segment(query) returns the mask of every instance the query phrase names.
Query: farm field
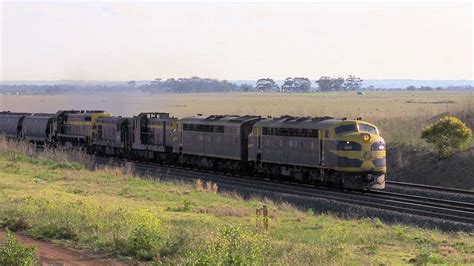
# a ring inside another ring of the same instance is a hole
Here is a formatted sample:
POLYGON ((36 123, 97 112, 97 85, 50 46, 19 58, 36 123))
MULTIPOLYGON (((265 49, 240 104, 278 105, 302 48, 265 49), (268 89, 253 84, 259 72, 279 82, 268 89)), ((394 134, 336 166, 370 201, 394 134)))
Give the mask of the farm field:
POLYGON ((68 154, 59 152, 33 153, 25 146, 0 142, 0 149, 0 213, 0 221, 2 225, 39 238, 52 239, 57 243, 80 248, 114 257, 126 257, 135 260, 151 260, 162 263, 219 264, 320 264, 384 264, 429 263, 468 264, 473 262, 474 236, 468 233, 447 233, 401 225, 387 225, 376 219, 342 219, 329 215, 316 215, 310 210, 299 210, 287 204, 278 204, 259 198, 244 201, 239 195, 217 193, 217 187, 198 182, 193 184, 137 179, 128 168, 107 168, 89 171, 80 163, 71 163, 68 154), (265 203, 269 209, 269 228, 267 233, 256 227, 255 209, 260 208, 265 203))
POLYGON ((474 126, 474 92, 446 91, 431 91, 429 92, 368 92, 362 97, 353 92, 290 94, 266 93, 214 93, 192 94, 148 94, 135 92, 127 93, 101 93, 89 95, 0 95, 0 109, 4 110, 34 112, 55 112, 60 109, 101 109, 109 111, 116 115, 129 116, 146 111, 168 112, 177 117, 191 116, 200 113, 204 115, 217 114, 253 114, 267 116, 293 115, 298 116, 328 116, 354 118, 360 117, 379 126, 382 134, 389 143, 401 143, 425 147, 424 143, 419 138, 422 128, 442 114, 450 113, 463 115, 474 126))

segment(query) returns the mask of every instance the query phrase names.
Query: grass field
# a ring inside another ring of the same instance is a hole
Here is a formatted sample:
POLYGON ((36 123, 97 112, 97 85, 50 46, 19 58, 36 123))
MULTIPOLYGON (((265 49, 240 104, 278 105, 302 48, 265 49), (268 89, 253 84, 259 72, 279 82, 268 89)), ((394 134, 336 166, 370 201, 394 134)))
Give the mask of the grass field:
POLYGON ((133 93, 101 93, 94 95, 22 95, 18 96, 10 95, 0 95, 0 105, 3 109, 15 111, 42 112, 55 112, 60 109, 103 109, 118 115, 135 115, 141 112, 147 111, 170 112, 173 116, 182 117, 194 115, 200 113, 205 115, 216 114, 249 114, 278 116, 283 115, 306 116, 328 116, 354 118, 360 117, 379 126, 383 135, 389 143, 399 143, 410 144, 422 147, 427 147, 419 138, 422 129, 436 117, 440 115, 449 113, 454 114, 470 114, 471 125, 474 125, 474 92, 430 91, 432 92, 368 92, 363 96, 359 96, 354 92, 290 94, 268 93, 216 93, 194 94, 155 94, 133 93))
POLYGON ((289 204, 276 204, 264 199, 242 200, 238 195, 217 193, 218 187, 197 182, 192 184, 142 180, 132 176, 129 168, 109 168, 92 171, 86 170, 82 164, 71 162, 70 154, 59 152, 34 153, 26 146, 0 142, 0 221, 2 225, 41 238, 54 239, 60 243, 71 244, 100 253, 165 263, 244 264, 370 264, 439 263, 472 263, 474 259, 474 236, 470 233, 446 233, 400 225, 386 225, 376 219, 343 220, 329 215, 314 215, 311 210, 298 210, 289 204), (256 227, 255 209, 265 204, 269 207, 269 228, 267 233, 256 227))

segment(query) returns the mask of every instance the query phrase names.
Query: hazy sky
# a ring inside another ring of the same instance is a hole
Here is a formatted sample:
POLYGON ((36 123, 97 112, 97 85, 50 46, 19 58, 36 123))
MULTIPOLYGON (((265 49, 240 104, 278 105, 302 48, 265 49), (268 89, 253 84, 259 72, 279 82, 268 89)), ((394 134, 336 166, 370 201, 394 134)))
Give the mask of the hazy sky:
POLYGON ((355 74, 367 79, 390 78, 437 79, 473 79, 473 6, 470 2, 458 3, 332 3, 215 3, 85 2, 65 3, 1 2, 1 43, 0 66, 1 80, 54 80, 63 79, 86 80, 120 80, 199 76, 223 79, 255 79, 263 77, 282 79, 288 76, 301 76, 317 78, 323 75, 340 75, 355 74))

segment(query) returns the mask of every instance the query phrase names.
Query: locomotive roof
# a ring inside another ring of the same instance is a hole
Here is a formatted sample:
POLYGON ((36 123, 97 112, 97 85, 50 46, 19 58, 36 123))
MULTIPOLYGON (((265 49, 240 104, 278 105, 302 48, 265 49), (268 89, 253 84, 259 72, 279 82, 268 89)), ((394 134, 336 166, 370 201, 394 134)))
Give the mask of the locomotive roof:
POLYGON ((76 110, 73 109, 69 110, 61 110, 57 111, 57 114, 84 114, 101 113, 105 113, 105 111, 103 110, 76 110))
POLYGON ((261 116, 246 115, 242 116, 234 115, 219 115, 201 116, 197 116, 189 117, 178 120, 181 123, 204 124, 203 125, 211 124, 215 125, 238 126, 246 122, 261 119, 261 116))
POLYGON ((39 118, 37 119, 46 118, 51 118, 55 116, 55 114, 49 113, 35 113, 31 115, 25 117, 25 119, 30 118, 35 118, 33 119, 39 118))
POLYGON ((337 119, 332 117, 327 116, 321 117, 302 117, 284 116, 273 118, 268 118, 260 121, 255 124, 255 126, 268 127, 274 127, 278 128, 282 127, 291 128, 327 128, 339 123, 343 122, 348 120, 337 119))
POLYGON ((24 116, 31 115, 31 113, 13 112, 9 111, 2 111, 1 113, 0 111, 0 116, 18 117, 24 116))
POLYGON ((94 114, 101 114, 105 113, 105 111, 99 110, 61 110, 56 113, 57 116, 65 115, 70 118, 77 118, 90 117, 94 114))
POLYGON ((128 118, 119 116, 113 116, 111 117, 98 117, 96 120, 97 123, 103 123, 112 124, 116 123, 118 124, 122 123, 126 120, 132 118, 128 118))
POLYGON ((174 117, 170 117, 169 113, 163 112, 143 112, 133 117, 135 118, 142 119, 140 118, 157 119, 171 119, 174 117))

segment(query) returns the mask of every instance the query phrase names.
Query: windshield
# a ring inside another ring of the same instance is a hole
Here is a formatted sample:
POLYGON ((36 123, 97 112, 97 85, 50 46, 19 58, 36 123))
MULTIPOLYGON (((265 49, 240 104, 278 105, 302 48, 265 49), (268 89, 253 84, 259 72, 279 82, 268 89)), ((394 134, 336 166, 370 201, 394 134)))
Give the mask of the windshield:
POLYGON ((357 132, 357 128, 355 124, 345 124, 347 125, 342 125, 335 128, 335 131, 337 135, 346 133, 357 132))
POLYGON ((368 132, 373 134, 377 134, 377 129, 375 127, 365 124, 359 124, 359 130, 361 131, 368 132))

